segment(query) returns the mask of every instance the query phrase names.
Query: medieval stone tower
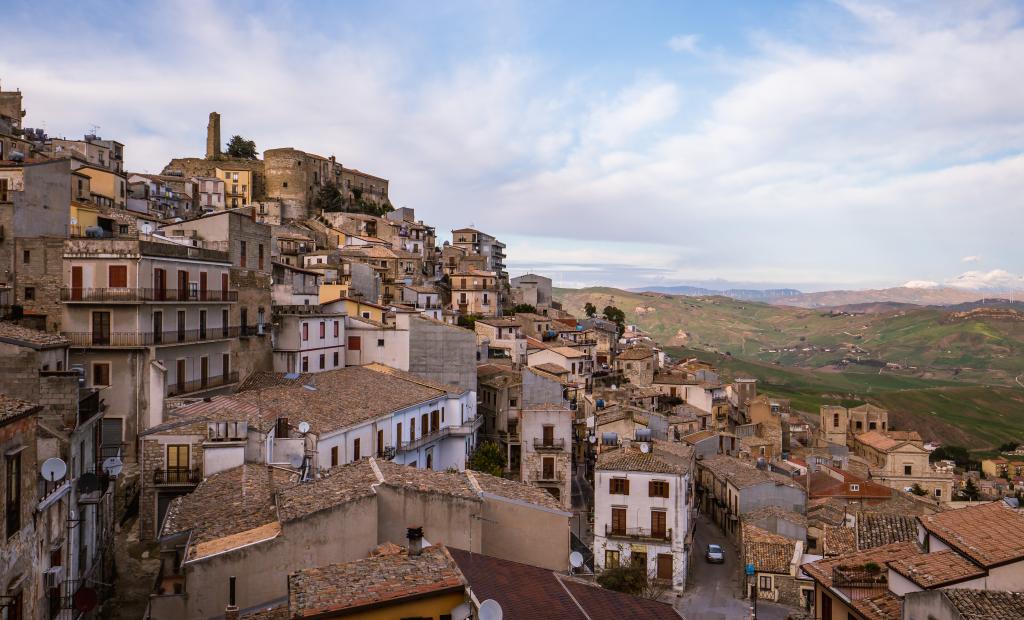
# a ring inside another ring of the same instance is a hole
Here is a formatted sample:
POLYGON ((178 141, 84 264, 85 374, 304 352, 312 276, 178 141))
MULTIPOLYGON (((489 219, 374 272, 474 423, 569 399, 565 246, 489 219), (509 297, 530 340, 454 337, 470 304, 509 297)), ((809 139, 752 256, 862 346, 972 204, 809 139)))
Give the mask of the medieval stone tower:
POLYGON ((222 155, 221 144, 220 115, 216 112, 211 112, 209 116, 209 121, 207 129, 206 159, 214 159, 218 158, 222 155))

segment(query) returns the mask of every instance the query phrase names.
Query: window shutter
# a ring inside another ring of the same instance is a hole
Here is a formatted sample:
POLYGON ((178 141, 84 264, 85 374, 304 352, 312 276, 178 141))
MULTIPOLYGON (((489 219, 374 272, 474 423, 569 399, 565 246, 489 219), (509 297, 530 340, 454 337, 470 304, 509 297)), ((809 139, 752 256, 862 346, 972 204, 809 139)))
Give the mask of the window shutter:
POLYGON ((625 495, 629 495, 629 481, 630 480, 626 479, 623 482, 623 494, 625 495))
POLYGON ((658 490, 655 481, 649 481, 649 496, 654 497, 658 496, 658 490))

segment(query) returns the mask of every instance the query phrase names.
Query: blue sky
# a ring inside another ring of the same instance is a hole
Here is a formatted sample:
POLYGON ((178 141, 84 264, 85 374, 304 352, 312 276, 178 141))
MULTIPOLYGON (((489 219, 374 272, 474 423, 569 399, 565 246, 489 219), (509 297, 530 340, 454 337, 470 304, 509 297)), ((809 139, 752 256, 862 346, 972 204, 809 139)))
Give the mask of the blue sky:
POLYGON ((0 59, 0 82, 26 91, 27 125, 45 127, 51 135, 79 136, 96 123, 102 135, 126 142, 129 168, 157 172, 171 157, 202 154, 207 113, 222 113, 225 137, 238 133, 254 139, 260 149, 289 146, 336 157, 343 163, 391 178, 393 200, 444 231, 471 223, 508 241, 511 272, 546 272, 562 284, 636 286, 711 282, 794 286, 803 289, 949 285, 1024 289, 1024 79, 1024 5, 1007 1, 895 3, 860 2, 506 2, 349 2, 16 3, 4 8, 10 34, 0 59))

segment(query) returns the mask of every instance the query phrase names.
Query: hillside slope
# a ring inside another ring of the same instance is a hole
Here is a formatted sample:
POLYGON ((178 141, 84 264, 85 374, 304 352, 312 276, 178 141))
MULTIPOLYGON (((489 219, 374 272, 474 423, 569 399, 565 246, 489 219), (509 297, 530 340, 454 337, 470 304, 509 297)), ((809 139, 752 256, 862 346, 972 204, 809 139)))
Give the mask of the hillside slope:
POLYGON ((667 346, 681 346, 790 366, 830 370, 858 369, 876 372, 887 363, 899 364, 901 369, 890 371, 922 378, 935 378, 966 382, 1013 385, 1013 378, 1024 371, 1024 321, 984 312, 958 317, 940 307, 899 306, 889 311, 879 306, 869 313, 832 312, 743 301, 722 297, 689 297, 647 292, 642 293, 602 287, 581 289, 556 289, 554 295, 571 312, 580 313, 588 301, 600 309, 612 304, 624 310, 628 322, 638 324, 667 346))

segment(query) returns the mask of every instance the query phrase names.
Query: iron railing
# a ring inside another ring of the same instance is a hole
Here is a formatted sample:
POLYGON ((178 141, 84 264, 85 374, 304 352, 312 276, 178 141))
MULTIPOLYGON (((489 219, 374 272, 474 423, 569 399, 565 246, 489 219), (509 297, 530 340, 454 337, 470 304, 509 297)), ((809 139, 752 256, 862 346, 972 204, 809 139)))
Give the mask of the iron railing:
POLYGON ((605 523, 605 536, 607 537, 637 540, 668 541, 672 541, 672 528, 667 528, 662 530, 647 528, 617 528, 610 524, 605 523))
POLYGON ((231 372, 225 375, 210 376, 202 378, 181 382, 177 382, 167 385, 166 392, 167 397, 178 396, 189 393, 236 383, 239 377, 237 372, 231 372))
POLYGON ((68 339, 73 347, 135 347, 191 343, 239 337, 245 335, 254 335, 256 327, 225 326, 223 327, 208 327, 204 329, 194 329, 153 332, 62 332, 63 336, 68 339))
POLYGON ((564 479, 564 472, 560 470, 557 470, 553 472, 545 472, 542 470, 536 470, 534 480, 541 482, 562 482, 564 479))
POLYGON ((541 451, 560 451, 564 450, 565 444, 564 438, 553 439, 535 438, 532 441, 534 450, 541 451))
POLYGON ((238 301, 238 290, 203 290, 172 288, 140 288, 128 287, 98 288, 64 287, 61 291, 61 301, 68 302, 192 302, 222 303, 238 301))
POLYGON ((173 467, 165 469, 159 468, 154 470, 153 477, 153 483, 159 485, 196 485, 201 481, 202 477, 200 470, 192 468, 173 467))

